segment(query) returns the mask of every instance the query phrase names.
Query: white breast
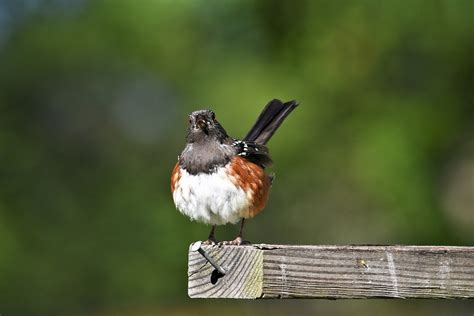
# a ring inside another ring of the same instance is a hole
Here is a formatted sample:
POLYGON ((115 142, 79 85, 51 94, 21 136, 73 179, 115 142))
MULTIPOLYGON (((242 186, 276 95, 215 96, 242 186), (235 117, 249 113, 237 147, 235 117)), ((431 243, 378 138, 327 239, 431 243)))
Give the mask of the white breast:
POLYGON ((182 168, 180 177, 173 194, 173 198, 177 208, 179 211, 193 220, 199 221, 207 224, 220 225, 237 222, 242 218, 243 214, 247 214, 249 209, 251 198, 251 194, 247 194, 243 189, 237 186, 230 180, 229 176, 225 171, 225 167, 221 167, 217 172, 210 174, 204 174, 192 175, 182 168))

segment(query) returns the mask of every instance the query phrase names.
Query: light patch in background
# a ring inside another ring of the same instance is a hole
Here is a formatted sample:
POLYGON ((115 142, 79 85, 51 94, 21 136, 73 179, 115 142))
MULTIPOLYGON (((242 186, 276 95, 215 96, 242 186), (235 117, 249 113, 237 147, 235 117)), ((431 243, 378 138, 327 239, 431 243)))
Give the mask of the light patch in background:
POLYGON ((32 16, 38 15, 42 16, 53 15, 58 15, 64 18, 65 15, 70 14, 74 14, 84 8, 88 0, 9 0, 0 0, 0 49, 5 45, 16 28, 20 27, 32 16))
POLYGON ((443 199, 444 209, 448 217, 463 234, 472 235, 472 227, 474 227, 474 157, 467 158, 466 157, 453 165, 448 172, 446 183, 444 190, 443 199))
POLYGON ((44 98, 47 105, 43 119, 48 130, 54 138, 60 136, 66 141, 73 141, 98 142, 97 138, 114 133, 114 139, 121 135, 136 143, 145 144, 153 144, 166 139, 175 117, 177 99, 169 86, 155 76, 139 72, 132 74, 116 74, 98 75, 92 80, 80 76, 59 80, 54 86, 50 85, 46 90, 46 97, 38 97, 39 101, 44 98), (104 128, 104 124, 109 126, 104 128))
POLYGON ((175 115, 176 99, 169 88, 162 82, 145 77, 141 77, 129 82, 122 87, 115 96, 114 105, 112 109, 115 119, 118 125, 125 134, 134 141, 141 143, 154 143, 167 136, 165 131, 172 126, 173 119, 175 115))

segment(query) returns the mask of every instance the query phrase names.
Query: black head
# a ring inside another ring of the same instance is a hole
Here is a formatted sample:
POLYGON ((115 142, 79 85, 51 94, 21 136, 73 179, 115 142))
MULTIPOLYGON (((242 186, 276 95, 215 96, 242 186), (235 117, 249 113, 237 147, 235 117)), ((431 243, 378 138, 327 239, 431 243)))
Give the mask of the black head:
POLYGON ((223 127, 219 124, 215 117, 215 113, 213 111, 205 109, 192 112, 189 117, 189 125, 187 139, 188 143, 197 143, 205 141, 217 140, 221 143, 229 137, 223 127))

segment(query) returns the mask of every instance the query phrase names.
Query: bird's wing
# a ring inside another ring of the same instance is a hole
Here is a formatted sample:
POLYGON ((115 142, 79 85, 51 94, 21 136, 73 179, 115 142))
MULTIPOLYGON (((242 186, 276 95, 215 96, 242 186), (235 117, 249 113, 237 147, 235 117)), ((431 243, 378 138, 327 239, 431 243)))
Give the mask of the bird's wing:
POLYGON ((273 162, 270 157, 268 148, 264 145, 256 143, 257 142, 239 140, 235 140, 232 145, 236 148, 238 155, 262 167, 263 168, 271 166, 273 162))

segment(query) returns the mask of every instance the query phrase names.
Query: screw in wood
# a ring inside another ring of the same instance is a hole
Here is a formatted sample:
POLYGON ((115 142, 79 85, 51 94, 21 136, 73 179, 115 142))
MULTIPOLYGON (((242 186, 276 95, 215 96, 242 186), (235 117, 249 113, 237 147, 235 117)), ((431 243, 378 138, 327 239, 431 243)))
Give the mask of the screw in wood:
POLYGON ((226 272, 221 266, 217 264, 213 258, 201 247, 202 245, 202 241, 197 241, 191 245, 191 250, 194 251, 198 251, 212 266, 216 269, 218 273, 222 275, 222 276, 226 274, 226 272))

